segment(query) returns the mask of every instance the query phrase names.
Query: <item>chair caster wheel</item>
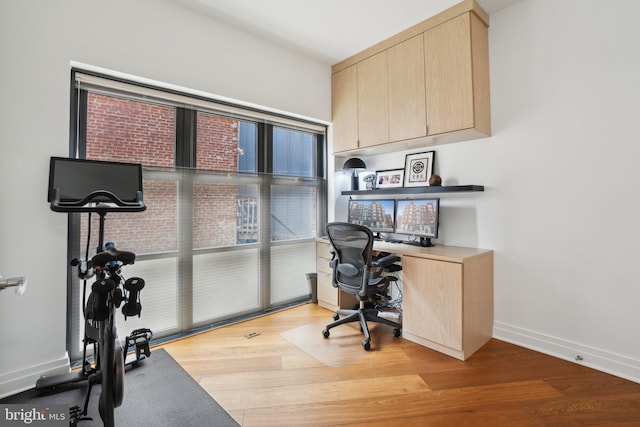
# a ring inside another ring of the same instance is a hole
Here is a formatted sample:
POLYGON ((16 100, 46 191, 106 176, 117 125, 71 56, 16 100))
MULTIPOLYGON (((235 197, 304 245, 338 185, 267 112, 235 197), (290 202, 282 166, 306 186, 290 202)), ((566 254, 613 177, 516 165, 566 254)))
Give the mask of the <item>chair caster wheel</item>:
POLYGON ((362 342, 362 345, 365 351, 369 351, 371 347, 370 342, 365 340, 365 341, 362 342))
POLYGON ((394 328, 393 333, 394 337, 400 337, 401 335, 401 330, 398 328, 394 328))
POLYGON ((333 319, 335 321, 339 320, 339 316, 338 314, 334 314, 333 319))
POLYGON ((322 333, 324 337, 325 338, 329 338, 330 335, 329 330, 325 329, 322 332, 322 333))

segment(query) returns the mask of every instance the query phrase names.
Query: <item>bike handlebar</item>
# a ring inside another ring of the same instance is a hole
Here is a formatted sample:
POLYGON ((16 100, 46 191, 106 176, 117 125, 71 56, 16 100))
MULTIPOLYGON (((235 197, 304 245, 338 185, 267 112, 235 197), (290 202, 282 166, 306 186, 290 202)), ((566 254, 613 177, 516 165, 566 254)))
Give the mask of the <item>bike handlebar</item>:
POLYGON ((117 196, 111 192, 104 190, 93 191, 83 199, 76 201, 60 201, 60 189, 56 188, 53 193, 53 197, 51 201, 51 209, 56 212, 140 212, 146 210, 146 206, 143 201, 143 196, 141 191, 136 191, 136 202, 126 202, 122 200, 117 196), (100 198, 106 198, 116 206, 105 203, 99 203, 94 206, 87 206, 88 204, 96 202, 100 198))

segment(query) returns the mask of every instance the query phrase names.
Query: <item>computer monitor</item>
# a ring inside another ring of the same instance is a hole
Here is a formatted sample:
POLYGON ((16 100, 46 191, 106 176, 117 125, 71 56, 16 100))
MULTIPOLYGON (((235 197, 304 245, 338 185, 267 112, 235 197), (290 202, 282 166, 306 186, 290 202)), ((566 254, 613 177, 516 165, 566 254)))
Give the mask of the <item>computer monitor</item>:
MULTIPOLYGON (((54 195, 54 190, 59 189, 60 202, 79 202, 95 191, 107 191, 113 194, 125 203, 132 203, 137 201, 137 192, 142 192, 142 169, 140 164, 123 163, 91 160, 51 157, 50 164, 49 184, 47 201, 52 202, 54 195)), ((97 196, 91 202, 113 202, 107 196, 97 196)))
POLYGON ((350 199, 348 207, 348 222, 354 224, 362 225, 367 227, 379 237, 379 233, 392 233, 394 229, 395 219, 395 199, 350 199))
POLYGON ((396 222, 395 233, 413 236, 419 238, 419 240, 410 240, 410 242, 418 243, 422 246, 432 246, 431 239, 438 238, 439 212, 439 198, 431 198, 427 199, 416 199, 398 200, 396 204, 396 222))

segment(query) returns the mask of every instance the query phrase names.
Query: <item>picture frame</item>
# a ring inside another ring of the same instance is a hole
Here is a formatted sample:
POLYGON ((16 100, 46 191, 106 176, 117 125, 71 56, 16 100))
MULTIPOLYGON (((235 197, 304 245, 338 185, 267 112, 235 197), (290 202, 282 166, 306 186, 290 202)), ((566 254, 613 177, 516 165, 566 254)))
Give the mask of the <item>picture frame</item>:
POLYGON ((433 173, 435 158, 435 151, 407 154, 405 158, 404 181, 404 187, 414 187, 429 186, 429 179, 433 173))
POLYGON ((391 169, 389 170, 384 170, 376 171, 376 188, 393 188, 402 187, 404 182, 404 177, 405 169, 391 169))
POLYGON ((366 190, 370 190, 375 188, 375 182, 376 172, 371 170, 362 170, 358 172, 359 188, 360 191, 366 190))

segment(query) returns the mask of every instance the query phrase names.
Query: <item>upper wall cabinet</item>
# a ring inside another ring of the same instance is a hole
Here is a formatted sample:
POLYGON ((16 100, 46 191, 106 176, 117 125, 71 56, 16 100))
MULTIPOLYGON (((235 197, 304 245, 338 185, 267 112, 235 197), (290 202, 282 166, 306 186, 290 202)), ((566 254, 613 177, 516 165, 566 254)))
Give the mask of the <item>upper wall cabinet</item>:
POLYGON ((334 66, 332 84, 334 153, 348 153, 372 154, 479 138, 490 135, 489 67, 488 62, 488 15, 472 0, 467 0, 334 66))
POLYGON ((424 43, 422 34, 405 41, 400 43, 388 49, 388 79, 387 83, 389 88, 389 133, 387 142, 392 141, 398 141, 415 138, 425 137, 427 130, 425 79, 424 43))
POLYGON ((358 135, 359 147, 368 147, 388 142, 389 128, 389 92, 387 83, 388 79, 388 61, 387 52, 383 51, 364 60, 357 64, 357 77, 358 135))
POLYGON ((424 32, 426 97, 428 129, 428 135, 436 135, 468 129, 474 129, 487 137, 490 133, 489 92, 487 28, 473 13, 466 13, 424 32))
POLYGON ((358 148, 358 91, 357 66, 352 66, 332 74, 332 106, 333 138, 334 152, 341 152, 356 149, 358 148))

